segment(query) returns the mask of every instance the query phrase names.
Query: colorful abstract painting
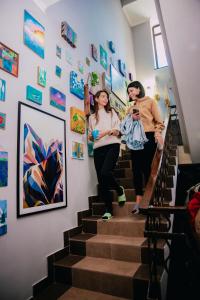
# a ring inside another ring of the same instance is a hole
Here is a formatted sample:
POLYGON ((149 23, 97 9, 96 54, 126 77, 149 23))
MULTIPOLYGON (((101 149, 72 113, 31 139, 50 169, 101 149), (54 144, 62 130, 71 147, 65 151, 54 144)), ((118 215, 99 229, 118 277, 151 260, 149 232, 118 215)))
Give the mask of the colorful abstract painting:
POLYGON ((79 142, 74 142, 73 140, 72 145, 72 158, 82 160, 84 159, 84 144, 79 142))
POLYGON ((109 69, 108 68, 108 58, 107 53, 104 48, 100 45, 100 63, 105 70, 109 69))
POLYGON ((50 104, 55 107, 63 111, 67 110, 66 109, 66 98, 65 94, 64 94, 58 90, 52 87, 50 87, 50 104))
POLYGON ((6 93, 6 81, 0 78, 0 101, 5 101, 6 93))
POLYGON ((26 88, 26 99, 33 102, 38 104, 41 105, 42 105, 42 92, 36 89, 31 86, 28 85, 26 88))
POLYGON ((1 236, 7 233, 7 225, 6 221, 7 217, 7 201, 5 200, 0 200, 0 236, 1 236))
POLYGON ((97 49, 94 44, 91 44, 91 55, 93 59, 97 62, 98 60, 98 53, 97 49))
POLYGON ((76 72, 72 71, 70 73, 70 92, 74 95, 78 97, 79 99, 83 100, 84 98, 84 80, 82 79, 78 79, 78 74, 76 72))
POLYGON ((116 52, 114 43, 111 41, 109 41, 108 44, 109 50, 113 53, 115 53, 116 52))
POLYGON ((61 36, 74 48, 76 47, 77 41, 77 35, 70 25, 66 22, 65 21, 61 23, 61 36))
POLYGON ((121 59, 118 60, 119 72, 124 76, 126 76, 126 66, 124 62, 123 63, 121 59))
POLYGON ((6 123, 6 114, 1 112, 0 113, 0 129, 5 129, 6 123))
POLYGON ((78 133, 83 134, 85 133, 86 122, 85 113, 84 111, 80 110, 79 109, 75 107, 71 107, 70 110, 70 120, 71 130, 78 133))
POLYGON ((45 32, 45 28, 33 17, 25 10, 24 13, 24 44, 26 45, 38 55, 42 58, 44 58, 44 54, 45 32))
POLYGON ((61 56, 62 50, 57 44, 56 46, 56 56, 61 59, 61 56))
POLYGON ((0 187, 4 187, 8 185, 8 152, 2 151, 0 149, 0 187))
POLYGON ((47 74, 46 70, 40 67, 38 67, 38 72, 37 81, 38 85, 43 86, 41 87, 46 87, 46 72, 47 74))
POLYGON ((58 208, 65 207, 67 202, 66 194, 66 147, 65 149, 66 142, 65 138, 66 134, 65 130, 66 125, 64 120, 20 102, 19 104, 18 137, 18 174, 17 172, 18 182, 17 186, 18 188, 18 209, 17 211, 18 217, 29 214, 41 212, 58 208))
POLYGON ((55 71, 56 77, 57 75, 60 79, 62 73, 62 69, 60 67, 56 65, 55 71))
POLYGON ((14 51, 2 43, 0 41, 0 69, 1 69, 7 72, 16 77, 18 77, 18 72, 19 58, 19 54, 14 51))

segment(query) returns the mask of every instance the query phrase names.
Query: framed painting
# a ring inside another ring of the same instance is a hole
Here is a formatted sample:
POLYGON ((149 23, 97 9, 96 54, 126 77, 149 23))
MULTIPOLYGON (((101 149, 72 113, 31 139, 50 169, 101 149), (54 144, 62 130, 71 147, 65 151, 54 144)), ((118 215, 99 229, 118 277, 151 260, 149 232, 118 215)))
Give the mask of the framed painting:
POLYGON ((57 44, 56 46, 56 56, 61 59, 61 52, 62 54, 61 46, 60 48, 57 44))
POLYGON ((76 48, 77 44, 77 35, 76 33, 72 28, 67 22, 63 21, 61 24, 61 36, 74 48, 76 48))
POLYGON ((0 78, 0 101, 5 101, 6 95, 6 81, 0 78))
POLYGON ((70 126, 72 131, 82 134, 86 133, 85 132, 86 125, 86 121, 85 112, 75 107, 71 107, 70 110, 70 126))
POLYGON ((46 87, 46 70, 38 66, 37 81, 38 85, 43 86, 41 87, 46 87))
POLYGON ((19 54, 2 43, 0 41, 0 69, 1 69, 7 72, 16 77, 18 77, 18 72, 19 58, 19 54))
POLYGON ((100 63, 105 70, 109 69, 108 68, 108 60, 107 53, 104 48, 100 45, 100 63))
POLYGON ((0 151, 0 187, 4 187, 8 185, 8 152, 1 150, 0 151))
POLYGON ((97 49, 94 44, 91 44, 91 55, 93 59, 97 62, 98 60, 98 53, 97 49))
POLYGON ((6 221, 7 217, 7 201, 5 200, 0 200, 0 236, 1 236, 7 233, 7 225, 6 221))
POLYGON ((114 41, 109 41, 108 44, 109 50, 113 53, 115 53, 116 52, 114 43, 112 42, 114 41))
POLYGON ((84 98, 84 81, 83 79, 79 79, 78 76, 78 75, 75 71, 71 71, 70 74, 70 92, 74 95, 78 97, 79 99, 83 100, 84 98))
POLYGON ((5 114, 1 112, 0 113, 0 129, 5 129, 6 123, 6 114, 5 114))
POLYGON ((26 88, 26 99, 40 105, 42 105, 42 92, 36 89, 29 85, 26 88))
POLYGON ((56 76, 60 78, 61 77, 62 71, 61 67, 60 67, 56 65, 55 70, 55 72, 56 76))
POLYGON ((124 62, 120 59, 118 61, 119 71, 125 78, 126 76, 126 66, 124 62))
POLYGON ((84 158, 84 144, 79 142, 72 141, 72 158, 74 159, 83 160, 84 158))
POLYGON ((44 52, 45 28, 33 17, 25 10, 24 11, 24 44, 27 46, 38 55, 42 58, 44 58, 44 52))
POLYGON ((113 65, 110 65, 111 83, 112 94, 113 92, 117 98, 118 97, 123 103, 125 105, 127 104, 127 100, 126 85, 124 77, 121 75, 113 65))
POLYGON ((23 103, 19 101, 18 108, 18 149, 17 172, 17 216, 20 217, 32 214, 65 207, 67 206, 66 164, 66 125, 64 120, 53 115, 23 103))
POLYGON ((55 107, 63 111, 67 110, 66 109, 66 98, 65 94, 64 94, 58 90, 52 87, 50 87, 50 104, 55 107))

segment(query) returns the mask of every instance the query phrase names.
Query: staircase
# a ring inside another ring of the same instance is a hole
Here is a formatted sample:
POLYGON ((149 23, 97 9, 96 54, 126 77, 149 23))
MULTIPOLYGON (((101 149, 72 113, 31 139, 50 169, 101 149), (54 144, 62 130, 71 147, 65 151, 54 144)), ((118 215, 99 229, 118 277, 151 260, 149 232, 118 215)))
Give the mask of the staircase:
MULTIPOLYGON (((104 205, 96 195, 89 198, 89 210, 78 213, 78 227, 66 232, 64 236, 65 249, 62 251, 62 255, 56 255, 48 260, 49 278, 58 285, 65 285, 67 290, 63 292, 63 287, 58 286, 62 291, 56 298, 51 298, 51 295, 41 298, 37 297, 33 299, 86 300, 123 300, 127 299, 142 300, 146 300, 149 280, 148 249, 147 241, 144 237, 145 217, 141 215, 132 215, 131 211, 133 207, 135 196, 132 178, 131 162, 129 153, 123 151, 123 155, 119 161, 114 172, 119 183, 124 186, 127 200, 124 206, 120 207, 117 202, 117 195, 113 190, 113 211, 114 217, 108 221, 102 221, 101 216, 104 212, 104 205)), ((165 286, 165 272, 162 266, 166 253, 166 249, 165 242, 161 241, 157 244, 158 252, 157 250, 159 264, 158 273, 158 280, 160 284, 160 294, 165 286)))

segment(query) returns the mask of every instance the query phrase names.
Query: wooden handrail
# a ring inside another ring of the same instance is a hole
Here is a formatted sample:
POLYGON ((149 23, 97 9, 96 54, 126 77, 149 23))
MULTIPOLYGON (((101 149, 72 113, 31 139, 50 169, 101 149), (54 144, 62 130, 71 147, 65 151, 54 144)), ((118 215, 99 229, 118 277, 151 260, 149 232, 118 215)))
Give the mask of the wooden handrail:
MULTIPOLYGON (((140 204, 141 209, 144 208, 148 208, 150 200, 152 199, 154 191, 157 178, 160 170, 162 159, 163 154, 163 150, 159 150, 157 146, 157 148, 152 162, 151 173, 149 179, 146 185, 145 190, 142 201, 141 202, 141 206, 140 204)), ((164 125, 165 123, 165 128, 163 131, 162 136, 165 144, 165 140, 167 129, 169 122, 170 116, 168 116, 165 120, 164 125)))

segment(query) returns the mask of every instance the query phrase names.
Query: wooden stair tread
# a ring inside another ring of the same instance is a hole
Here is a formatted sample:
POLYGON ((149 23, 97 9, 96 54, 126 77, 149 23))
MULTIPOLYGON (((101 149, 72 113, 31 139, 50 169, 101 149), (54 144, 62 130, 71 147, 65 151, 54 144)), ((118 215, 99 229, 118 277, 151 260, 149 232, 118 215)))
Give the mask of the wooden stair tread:
POLYGON ((136 262, 129 262, 110 259, 105 258, 93 257, 89 257, 87 256, 75 264, 73 265, 73 269, 80 269, 95 272, 107 274, 111 274, 114 276, 123 276, 133 278, 134 275, 137 271, 141 264, 136 262))
POLYGON ((87 243, 105 243, 119 245, 130 246, 134 246, 141 247, 144 242, 145 242, 146 238, 142 237, 130 237, 124 236, 108 235, 98 234, 88 240, 87 243))
POLYGON ((123 298, 110 295, 99 292, 97 292, 89 290, 73 287, 72 287, 59 298, 57 299, 60 300, 127 300, 127 298, 123 298))

